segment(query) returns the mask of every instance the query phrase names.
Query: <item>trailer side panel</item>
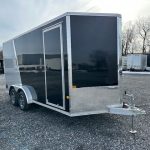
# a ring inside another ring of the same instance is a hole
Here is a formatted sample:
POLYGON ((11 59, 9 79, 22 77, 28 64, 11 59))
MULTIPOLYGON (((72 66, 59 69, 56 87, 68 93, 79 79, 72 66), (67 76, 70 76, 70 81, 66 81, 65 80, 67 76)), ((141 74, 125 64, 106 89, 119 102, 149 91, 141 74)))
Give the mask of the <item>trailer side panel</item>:
POLYGON ((118 85, 118 76, 117 55, 117 17, 111 17, 97 16, 93 17, 89 16, 71 16, 71 31, 72 53, 72 74, 73 84, 77 87, 86 87, 101 86, 105 86, 118 85))
MULTIPOLYGON (((57 56, 57 51, 53 46, 49 53, 44 53, 44 47, 46 43, 43 43, 44 36, 43 35, 44 30, 53 26, 60 24, 62 25, 62 33, 63 51, 64 65, 63 63, 64 69, 64 83, 63 83, 65 87, 64 89, 65 95, 69 95, 68 88, 68 68, 67 57, 66 36, 66 18, 64 17, 60 19, 50 23, 32 31, 17 38, 14 41, 17 57, 21 80, 23 85, 25 85, 33 87, 36 92, 37 96, 36 102, 37 101, 46 104, 50 102, 55 105, 56 105, 56 107, 60 105, 61 106, 63 105, 62 98, 63 100, 61 93, 59 92, 63 89, 59 89, 57 88, 62 86, 62 82, 59 82, 59 86, 56 78, 55 80, 56 75, 52 74, 49 74, 49 69, 51 66, 51 70, 58 70, 58 64, 59 64, 61 60, 56 58, 57 56), (46 77, 45 75, 46 72, 46 77)), ((52 39, 50 37, 47 42, 48 43, 53 43, 52 39)), ((68 110, 68 104, 64 104, 64 109, 68 110)), ((55 71, 55 73, 57 72, 59 71, 55 71)), ((63 97, 66 98, 66 96, 63 97)), ((58 44, 60 43, 55 43, 58 44)))

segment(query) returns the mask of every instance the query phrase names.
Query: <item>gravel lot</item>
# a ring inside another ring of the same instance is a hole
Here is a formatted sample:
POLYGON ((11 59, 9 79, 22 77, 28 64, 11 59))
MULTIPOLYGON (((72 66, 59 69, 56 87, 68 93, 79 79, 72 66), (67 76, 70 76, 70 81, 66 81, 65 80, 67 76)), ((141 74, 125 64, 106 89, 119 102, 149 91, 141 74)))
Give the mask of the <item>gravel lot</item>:
POLYGON ((130 128, 131 118, 124 116, 106 114, 96 115, 77 117, 71 118, 46 108, 34 105, 29 111, 25 112, 22 111, 18 108, 11 105, 8 94, 5 92, 5 88, 4 75, 0 75, 0 150, 62 150, 127 150, 149 150, 150 148, 150 82, 150 75, 123 75, 123 82, 124 86, 121 88, 125 89, 131 93, 134 93, 136 98, 136 105, 137 105, 145 110, 147 114, 135 118, 136 123, 135 127, 138 132, 135 136, 129 133, 130 128))

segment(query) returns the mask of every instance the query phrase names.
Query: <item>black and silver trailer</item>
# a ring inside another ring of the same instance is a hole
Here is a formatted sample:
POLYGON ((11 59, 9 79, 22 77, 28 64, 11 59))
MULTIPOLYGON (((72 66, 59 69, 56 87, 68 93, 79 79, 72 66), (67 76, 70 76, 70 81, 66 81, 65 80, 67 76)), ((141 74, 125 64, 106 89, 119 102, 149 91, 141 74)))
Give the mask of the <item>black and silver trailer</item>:
MULTIPOLYGON (((29 104, 34 103, 57 111, 70 116, 76 116, 93 114, 108 113, 131 115, 135 114, 135 110, 130 109, 130 106, 122 108, 123 104, 122 105, 123 100, 121 99, 119 82, 120 84, 121 66, 121 16, 118 14, 83 13, 82 13, 66 13, 39 26, 4 43, 3 46, 5 74, 7 87, 9 91, 10 97, 13 105, 19 105, 22 110, 26 110, 29 104)), ((144 112, 137 109, 138 114, 144 112)))

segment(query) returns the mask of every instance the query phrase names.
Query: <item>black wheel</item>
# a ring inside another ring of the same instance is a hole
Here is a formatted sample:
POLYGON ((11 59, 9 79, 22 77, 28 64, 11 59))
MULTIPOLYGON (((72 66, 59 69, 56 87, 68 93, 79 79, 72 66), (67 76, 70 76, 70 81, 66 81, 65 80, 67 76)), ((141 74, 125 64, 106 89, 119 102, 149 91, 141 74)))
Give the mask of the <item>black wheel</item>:
POLYGON ((18 106, 18 98, 17 100, 18 96, 17 98, 17 93, 13 87, 11 90, 10 88, 9 96, 10 94, 10 99, 11 103, 15 106, 18 106))
POLYGON ((20 91, 18 94, 19 100, 18 98, 18 102, 20 109, 26 111, 24 110, 28 110, 29 106, 27 103, 26 95, 25 95, 23 91, 20 91))

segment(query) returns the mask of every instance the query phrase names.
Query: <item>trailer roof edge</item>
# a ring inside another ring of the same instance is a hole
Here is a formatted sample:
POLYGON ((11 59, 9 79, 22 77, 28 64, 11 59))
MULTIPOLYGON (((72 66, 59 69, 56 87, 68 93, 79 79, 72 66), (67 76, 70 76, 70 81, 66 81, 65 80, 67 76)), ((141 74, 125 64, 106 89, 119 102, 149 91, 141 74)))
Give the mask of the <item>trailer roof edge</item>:
POLYGON ((21 36, 26 34, 39 28, 52 22, 66 16, 74 15, 78 15, 81 16, 79 15, 84 16, 109 16, 120 17, 121 19, 121 14, 109 13, 96 13, 82 12, 65 12, 67 13, 62 13, 64 14, 60 15, 59 16, 54 18, 39 25, 33 28, 18 35, 4 42, 3 43, 3 44, 10 41, 20 37, 21 36))
POLYGON ((90 16, 111 16, 120 17, 121 19, 121 14, 115 13, 97 13, 83 12, 66 12, 66 15, 76 15, 87 16, 85 15, 90 16))

